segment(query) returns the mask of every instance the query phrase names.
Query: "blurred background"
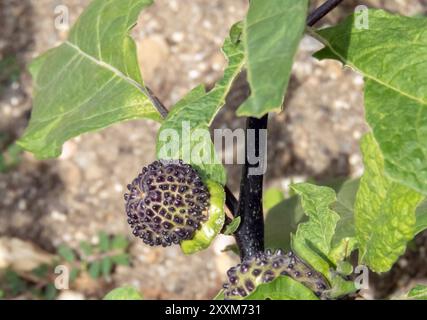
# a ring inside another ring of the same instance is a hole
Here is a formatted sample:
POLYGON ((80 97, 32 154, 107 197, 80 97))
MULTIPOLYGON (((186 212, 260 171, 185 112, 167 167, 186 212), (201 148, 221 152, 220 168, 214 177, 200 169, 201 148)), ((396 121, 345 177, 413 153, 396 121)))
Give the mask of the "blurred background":
MULTIPOLYGON (((31 81, 27 67, 32 58, 63 41, 67 35, 67 30, 58 30, 54 24, 59 9, 67 9, 71 26, 90 0, 0 0, 0 299, 98 299, 111 289, 123 285, 132 285, 139 289, 146 299, 210 299, 218 292, 225 277, 226 270, 238 262, 237 255, 221 250, 234 242, 232 237, 220 237, 209 250, 189 257, 184 256, 178 248, 149 248, 131 236, 125 218, 123 197, 124 187, 143 166, 155 159, 155 136, 159 124, 144 120, 117 124, 102 131, 81 136, 66 143, 59 159, 39 161, 13 144, 22 133, 29 119, 32 103, 31 81), (71 272, 70 291, 57 291, 53 285, 55 277, 54 266, 69 265, 71 272)), ((320 44, 306 36, 302 41, 297 55, 284 112, 271 117, 269 132, 267 188, 276 188, 286 194, 290 182, 308 180, 321 182, 339 178, 358 177, 364 171, 357 142, 368 128, 363 119, 363 78, 333 61, 320 62, 310 57, 320 44)), ((231 25, 243 18, 247 9, 248 0, 156 0, 154 5, 142 13, 133 34, 138 46, 138 54, 144 79, 166 106, 170 107, 197 84, 204 83, 210 89, 221 76, 225 61, 219 49, 231 25)), ((389 273, 373 279, 366 297, 386 297, 417 281, 425 281, 427 274, 427 234, 421 234, 409 247, 407 252, 389 273)), ((318 25, 335 23, 352 12, 358 4, 382 8, 405 15, 427 15, 427 0, 367 1, 348 0, 318 25)), ((234 111, 249 93, 244 81, 237 81, 224 107, 215 122, 214 127, 238 128, 244 126, 244 119, 235 118, 234 111)), ((229 184, 234 192, 238 192, 240 167, 229 165, 229 184)), ((311 1, 313 7, 323 1, 311 1)))

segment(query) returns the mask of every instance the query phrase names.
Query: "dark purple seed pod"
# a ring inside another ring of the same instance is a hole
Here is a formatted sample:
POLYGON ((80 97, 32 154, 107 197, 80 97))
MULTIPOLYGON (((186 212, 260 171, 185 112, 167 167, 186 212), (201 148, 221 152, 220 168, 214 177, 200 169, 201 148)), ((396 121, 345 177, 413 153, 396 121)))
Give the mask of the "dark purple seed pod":
POLYGON ((292 252, 286 253, 280 250, 273 252, 269 250, 246 259, 240 264, 228 270, 227 275, 229 280, 223 285, 225 299, 240 299, 250 294, 255 290, 257 286, 263 283, 268 283, 275 280, 278 276, 288 276, 301 283, 313 291, 316 295, 321 296, 323 292, 329 288, 329 285, 322 275, 313 269, 292 252))
POLYGON ((210 193, 195 169, 179 160, 160 160, 153 163, 143 168, 141 173, 127 187, 129 192, 124 195, 126 211, 128 222, 133 230, 134 235, 141 238, 144 243, 153 246, 168 246, 172 244, 178 244, 182 241, 192 239, 196 230, 200 228, 202 223, 208 219, 210 193), (203 196, 203 200, 196 199, 193 195, 193 190, 197 190, 198 194, 203 196))
POLYGON ((262 270, 258 269, 254 269, 252 272, 252 273, 255 277, 261 274, 262 270))
POLYGON ((253 282, 249 279, 245 281, 245 285, 246 289, 250 292, 254 290, 255 288, 255 286, 253 282))

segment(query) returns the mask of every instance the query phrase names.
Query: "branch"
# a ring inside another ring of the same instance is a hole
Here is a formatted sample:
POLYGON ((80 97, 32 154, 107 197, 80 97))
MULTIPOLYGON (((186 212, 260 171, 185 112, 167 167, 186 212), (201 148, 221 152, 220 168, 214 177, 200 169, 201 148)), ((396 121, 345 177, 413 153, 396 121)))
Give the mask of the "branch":
POLYGON ((241 222, 239 228, 235 234, 237 243, 240 250, 241 259, 255 255, 259 252, 264 251, 264 228, 262 200, 263 188, 263 174, 257 174, 251 175, 251 168, 260 166, 261 163, 264 164, 264 160, 267 155, 259 148, 262 143, 260 140, 260 130, 267 130, 268 118, 267 114, 260 119, 248 117, 246 127, 246 160, 242 172, 242 176, 240 190, 240 196, 237 216, 241 216, 241 222), (250 164, 248 160, 248 145, 249 147, 248 134, 249 130, 253 130, 255 138, 254 145, 254 155, 258 157, 260 162, 255 165, 250 164))
POLYGON ((157 98, 153 92, 149 87, 145 86, 146 92, 150 100, 161 115, 164 120, 166 118, 168 114, 168 110, 161 101, 157 98))
POLYGON ((237 215, 238 207, 238 201, 227 185, 224 187, 225 191, 226 199, 225 201, 226 205, 234 217, 235 216, 237 215))
POLYGON ((319 7, 312 12, 308 17, 307 21, 307 25, 311 27, 312 26, 325 16, 340 4, 344 0, 328 0, 319 7))

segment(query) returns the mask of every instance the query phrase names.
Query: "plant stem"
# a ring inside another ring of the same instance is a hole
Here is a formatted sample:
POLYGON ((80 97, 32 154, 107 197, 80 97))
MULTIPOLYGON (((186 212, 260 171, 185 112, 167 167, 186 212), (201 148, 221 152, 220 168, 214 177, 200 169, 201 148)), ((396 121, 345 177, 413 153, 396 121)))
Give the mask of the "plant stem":
POLYGON ((150 100, 158 111, 164 120, 167 116, 169 111, 168 110, 164 105, 157 97, 149 87, 145 86, 146 92, 150 100))
POLYGON ((307 25, 311 27, 312 26, 325 16, 331 11, 339 5, 344 0, 328 0, 319 7, 312 12, 308 17, 307 21, 307 25))
POLYGON ((238 205, 239 205, 238 201, 227 185, 223 188, 225 189, 226 200, 225 201, 226 205, 230 211, 233 215, 234 216, 236 216, 238 211, 238 205))
POLYGON ((267 130, 268 118, 268 114, 259 119, 248 117, 246 127, 246 160, 242 172, 239 203, 237 216, 241 216, 241 222, 239 228, 235 234, 237 243, 239 247, 242 260, 248 257, 253 256, 264 250, 264 228, 262 200, 263 188, 263 174, 257 174, 251 175, 250 168, 257 167, 264 161, 264 158, 268 155, 264 154, 264 150, 260 150, 261 141, 260 140, 260 130, 267 130), (261 162, 254 165, 249 163, 248 158, 248 130, 254 130, 255 140, 254 149, 254 155, 261 158, 259 158, 261 162))

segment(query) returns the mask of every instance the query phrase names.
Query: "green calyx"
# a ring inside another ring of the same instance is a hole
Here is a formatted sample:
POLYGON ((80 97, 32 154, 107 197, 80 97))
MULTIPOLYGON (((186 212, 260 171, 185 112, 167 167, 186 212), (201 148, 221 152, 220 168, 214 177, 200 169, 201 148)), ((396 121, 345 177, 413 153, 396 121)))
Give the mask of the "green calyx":
POLYGON ((201 227, 195 232, 194 237, 190 240, 185 240, 180 243, 182 251, 186 254, 192 254, 208 248, 209 246, 222 229, 224 224, 225 218, 224 208, 225 200, 225 195, 223 187, 219 184, 211 180, 206 180, 204 182, 208 189, 210 196, 210 205, 208 209, 208 219, 201 223, 201 227))

